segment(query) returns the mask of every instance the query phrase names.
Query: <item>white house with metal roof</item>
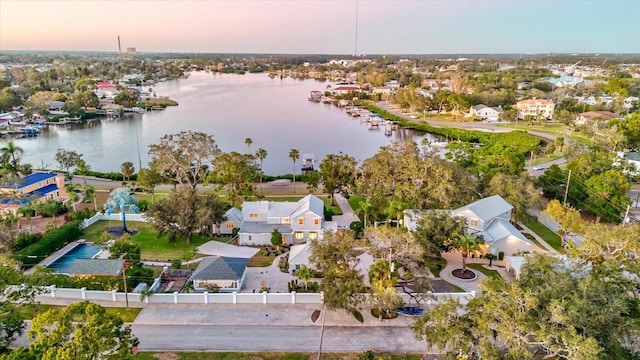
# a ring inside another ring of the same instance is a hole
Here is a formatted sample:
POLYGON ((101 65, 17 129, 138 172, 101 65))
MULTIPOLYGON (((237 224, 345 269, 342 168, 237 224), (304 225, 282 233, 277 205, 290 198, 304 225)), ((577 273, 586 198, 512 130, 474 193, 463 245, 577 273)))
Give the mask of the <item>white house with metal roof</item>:
POLYGON ((267 201, 245 202, 242 208, 242 224, 238 233, 238 244, 243 245, 271 245, 271 234, 275 228, 282 234, 282 244, 299 244, 321 238, 325 229, 335 228, 335 224, 324 220, 324 201, 313 195, 308 195, 296 202, 279 202, 267 201))
MULTIPOLYGON (((521 252, 533 252, 537 247, 531 242, 514 226, 510 222, 513 206, 510 204, 499 195, 494 195, 479 200, 454 210, 447 211, 451 216, 465 218, 467 223, 467 233, 480 236, 485 242, 487 248, 484 250, 494 254, 502 252, 506 255, 510 255, 521 252)), ((418 222, 421 216, 421 212, 414 210, 406 210, 404 216, 404 224, 411 231, 415 231, 418 222)))

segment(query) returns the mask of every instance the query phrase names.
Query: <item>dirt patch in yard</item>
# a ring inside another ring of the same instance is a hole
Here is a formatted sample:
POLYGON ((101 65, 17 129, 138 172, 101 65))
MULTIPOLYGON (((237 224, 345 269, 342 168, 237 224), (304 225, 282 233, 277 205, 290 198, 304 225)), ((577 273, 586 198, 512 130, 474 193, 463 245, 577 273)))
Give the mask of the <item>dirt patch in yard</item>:
POLYGON ((19 219, 18 226, 19 231, 23 232, 27 232, 44 234, 46 229, 49 224, 55 224, 56 228, 64 224, 65 223, 64 214, 56 217, 43 217, 41 216, 33 217, 29 220, 22 217, 19 219))

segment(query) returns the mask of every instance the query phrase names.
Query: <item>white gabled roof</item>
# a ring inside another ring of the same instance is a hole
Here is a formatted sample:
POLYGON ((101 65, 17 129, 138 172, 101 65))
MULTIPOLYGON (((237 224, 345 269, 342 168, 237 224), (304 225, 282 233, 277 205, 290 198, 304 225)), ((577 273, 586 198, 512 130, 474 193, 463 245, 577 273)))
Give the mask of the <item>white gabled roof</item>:
POLYGON ((502 240, 511 236, 515 237, 530 245, 532 244, 524 235, 507 220, 501 219, 496 219, 488 228, 481 232, 476 234, 481 235, 488 244, 502 240))
POLYGON ((298 264, 305 265, 310 268, 311 268, 309 259, 311 254, 311 247, 309 243, 304 243, 306 244, 293 245, 290 249, 288 264, 298 264))
POLYGON ((494 195, 489 197, 481 199, 469 204, 454 210, 454 216, 458 216, 458 214, 467 210, 473 213, 480 219, 484 221, 490 220, 508 211, 513 209, 513 206, 511 205, 499 195, 494 195))
POLYGON ((241 222, 243 219, 242 211, 234 207, 233 207, 231 208, 225 212, 225 216, 227 220, 228 221, 241 222))
POLYGON ((266 214, 267 218, 288 218, 293 219, 303 214, 308 211, 310 211, 323 218, 324 213, 324 202, 319 198, 313 195, 308 195, 296 202, 285 202, 263 201, 251 201, 243 203, 243 213, 255 213, 266 214))
POLYGON ((323 218, 324 212, 324 202, 319 198, 313 195, 308 195, 301 199, 297 202, 298 206, 294 211, 290 213, 290 218, 295 218, 303 214, 308 211, 310 211, 319 216, 323 218))

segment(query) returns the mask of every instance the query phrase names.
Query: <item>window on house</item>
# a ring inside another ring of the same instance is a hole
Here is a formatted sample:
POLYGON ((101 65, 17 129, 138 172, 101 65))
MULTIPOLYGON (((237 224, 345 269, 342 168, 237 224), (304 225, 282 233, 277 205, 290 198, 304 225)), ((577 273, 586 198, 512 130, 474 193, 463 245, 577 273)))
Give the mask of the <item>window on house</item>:
POLYGON ((282 244, 286 244, 287 242, 286 236, 283 235, 282 238, 282 244))
POLYGON ((234 223, 232 222, 227 222, 226 224, 226 228, 229 229, 233 229, 234 225, 234 223))
POLYGON ((258 218, 258 214, 256 213, 250 213, 249 217, 253 219, 254 218, 258 218))
POLYGON ((478 220, 476 219, 471 219, 470 222, 471 226, 478 226, 478 220))
POLYGON ((316 232, 313 232, 309 233, 309 238, 313 240, 315 240, 317 238, 317 234, 316 232))
POLYGON ((321 219, 318 218, 314 219, 314 225, 319 225, 320 220, 321 219))
POLYGON ((304 220, 305 219, 302 218, 298 219, 298 223, 299 225, 303 225, 304 224, 304 220))
POLYGON ((252 240, 252 236, 250 234, 248 237, 249 242, 250 241, 252 240))
POLYGON ((59 191, 56 191, 56 197, 60 197, 60 195, 59 191))

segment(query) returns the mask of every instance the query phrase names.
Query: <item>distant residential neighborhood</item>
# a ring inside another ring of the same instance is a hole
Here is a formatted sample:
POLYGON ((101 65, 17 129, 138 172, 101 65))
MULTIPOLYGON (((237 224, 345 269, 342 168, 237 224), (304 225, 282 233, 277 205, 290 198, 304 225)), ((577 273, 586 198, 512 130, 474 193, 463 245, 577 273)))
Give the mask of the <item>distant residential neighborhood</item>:
MULTIPOLYGON (((135 307, 148 314, 156 307, 193 309, 247 307, 305 313, 305 326, 323 326, 327 311, 351 326, 410 328, 418 342, 444 356, 466 358, 477 356, 585 359, 632 359, 637 355, 640 236, 640 57, 559 56, 523 57, 244 56, 192 55, 177 58, 133 52, 58 58, 53 55, 0 55, 0 132, 3 137, 0 152, 0 230, 2 293, 13 301, 3 302, 2 329, 11 329, 1 353, 46 352, 37 341, 13 352, 7 348, 24 329, 25 302, 80 304, 55 310, 97 313, 104 306, 135 307), (24 150, 14 140, 29 135, 34 142, 43 127, 119 119, 127 112, 160 111, 177 103, 154 92, 157 82, 186 80, 195 72, 238 77, 247 72, 312 81, 317 88, 293 101, 304 101, 311 110, 344 112, 367 131, 396 139, 365 160, 338 150, 319 159, 294 147, 279 158, 244 135, 245 150, 225 152, 217 146, 221 134, 187 129, 167 134, 144 149, 151 161, 123 159, 120 168, 98 173, 80 150, 50 149, 57 168, 44 168, 23 161, 24 150), (267 176, 262 166, 267 157, 287 164, 293 173, 267 176), (399 136, 401 129, 411 129, 422 137, 399 136)), ((121 356, 134 356, 133 348, 146 343, 123 331, 121 356)), ((261 315, 250 324, 287 325, 299 320, 261 315)), ((101 314, 118 328, 127 329, 118 316, 101 314)), ((30 313, 36 326, 50 313, 30 313)))

